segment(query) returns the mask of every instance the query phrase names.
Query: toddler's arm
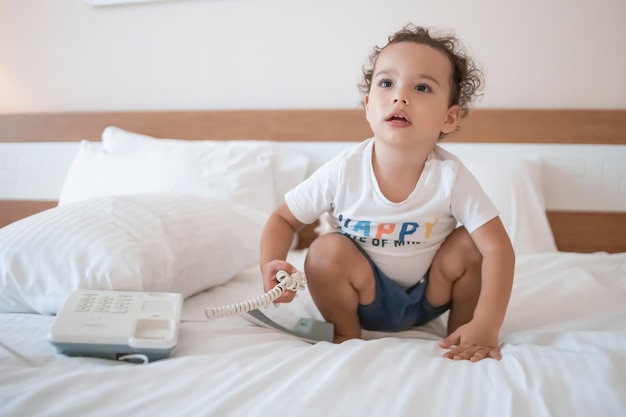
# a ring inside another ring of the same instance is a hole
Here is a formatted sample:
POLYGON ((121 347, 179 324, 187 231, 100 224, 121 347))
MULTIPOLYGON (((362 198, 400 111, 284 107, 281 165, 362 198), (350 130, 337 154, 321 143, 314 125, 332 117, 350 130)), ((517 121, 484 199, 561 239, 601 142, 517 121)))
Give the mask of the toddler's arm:
MULTIPOLYGON (((263 278, 264 291, 268 291, 278 284, 276 277, 278 271, 283 270, 291 274, 296 272, 296 268, 289 264, 286 260, 287 255, 293 241, 295 234, 305 225, 296 219, 288 208, 286 204, 281 204, 270 216, 263 231, 261 239, 261 254, 260 265, 263 278)), ((296 294, 291 291, 285 291, 282 296, 275 300, 275 303, 291 302, 296 294)))
POLYGON ((482 255, 481 282, 481 290, 472 320, 459 328, 442 341, 441 346, 447 348, 453 345, 459 346, 444 354, 445 357, 479 360, 486 356, 499 359, 498 334, 504 319, 510 296, 513 282, 515 255, 512 245, 500 218, 496 217, 473 232, 471 236, 482 255))

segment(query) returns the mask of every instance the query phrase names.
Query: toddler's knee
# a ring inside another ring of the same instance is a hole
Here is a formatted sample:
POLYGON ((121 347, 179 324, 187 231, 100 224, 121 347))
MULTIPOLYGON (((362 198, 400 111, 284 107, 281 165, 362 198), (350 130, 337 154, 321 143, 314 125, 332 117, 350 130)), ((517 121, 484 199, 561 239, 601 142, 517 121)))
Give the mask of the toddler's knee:
POLYGON ((472 270, 480 270, 482 263, 482 255, 473 241, 470 235, 464 227, 459 227, 453 231, 446 240, 435 257, 434 264, 446 271, 446 275, 457 276, 459 271, 472 270))
POLYGON ((465 227, 461 226, 454 231, 459 236, 457 236, 463 246, 469 252, 475 252, 480 254, 470 234, 465 227))
POLYGON ((458 250, 462 251, 463 257, 465 259, 465 263, 470 267, 480 268, 482 263, 482 255, 468 232, 464 227, 460 227, 455 230, 456 236, 457 241, 455 242, 458 250))
POLYGON ((350 242, 345 242, 346 238, 337 234, 327 234, 319 237, 308 247, 305 263, 306 269, 310 271, 324 271, 330 268, 337 268, 337 264, 341 262, 344 244, 346 243, 353 244, 350 242))

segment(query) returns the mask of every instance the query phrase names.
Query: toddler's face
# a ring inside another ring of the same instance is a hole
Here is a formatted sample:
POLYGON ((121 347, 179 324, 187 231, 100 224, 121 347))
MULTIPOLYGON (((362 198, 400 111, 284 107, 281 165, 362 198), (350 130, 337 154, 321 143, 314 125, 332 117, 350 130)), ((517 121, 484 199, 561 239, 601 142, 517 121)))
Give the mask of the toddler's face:
POLYGON ((365 98, 366 115, 372 129, 377 138, 393 141, 418 141, 423 144, 435 145, 441 132, 448 133, 454 130, 458 121, 458 106, 449 106, 451 84, 452 64, 445 54, 427 45, 410 42, 401 42, 389 45, 381 51, 374 68, 370 92, 365 98))

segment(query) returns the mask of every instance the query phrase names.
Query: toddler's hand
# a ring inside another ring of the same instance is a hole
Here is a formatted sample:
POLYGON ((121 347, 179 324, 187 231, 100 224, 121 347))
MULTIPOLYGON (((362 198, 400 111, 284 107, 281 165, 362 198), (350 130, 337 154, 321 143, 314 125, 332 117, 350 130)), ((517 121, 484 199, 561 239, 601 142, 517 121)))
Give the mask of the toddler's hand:
POLYGON ((439 347, 452 349, 444 354, 444 357, 455 360, 468 360, 476 362, 486 358, 492 358, 498 360, 502 358, 498 344, 498 329, 471 321, 460 327, 441 342, 439 347))
MULTIPOLYGON (((267 263, 261 266, 261 270, 263 278, 264 291, 267 292, 276 286, 278 282, 276 275, 279 271, 283 270, 290 274, 297 272, 297 269, 286 261, 275 260, 267 263)), ((292 301, 296 295, 295 291, 285 290, 281 296, 274 301, 275 304, 280 303, 288 303, 292 301)))

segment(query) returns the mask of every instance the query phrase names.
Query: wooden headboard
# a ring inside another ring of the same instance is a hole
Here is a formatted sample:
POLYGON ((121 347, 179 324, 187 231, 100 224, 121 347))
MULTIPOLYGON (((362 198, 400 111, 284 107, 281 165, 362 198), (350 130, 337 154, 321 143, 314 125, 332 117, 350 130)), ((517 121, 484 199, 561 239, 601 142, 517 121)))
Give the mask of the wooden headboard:
MULTIPOLYGON (((203 139, 235 139, 248 138, 281 141, 360 141, 372 135, 361 110, 270 110, 107 112, 0 114, 0 142, 33 142, 99 140, 105 126, 114 125, 127 130, 154 136, 194 140, 203 139)), ((626 144, 626 110, 497 110, 481 109, 471 111, 468 117, 463 120, 460 131, 444 139, 451 142, 523 143, 581 144, 626 144)), ((548 216, 559 249, 564 251, 587 252, 601 251, 614 252, 626 252, 626 212, 548 211, 548 216)), ((55 206, 55 201, 30 201, 0 200, 0 226, 55 206)), ((305 245, 314 237, 310 227, 302 232, 301 240, 305 245)))

